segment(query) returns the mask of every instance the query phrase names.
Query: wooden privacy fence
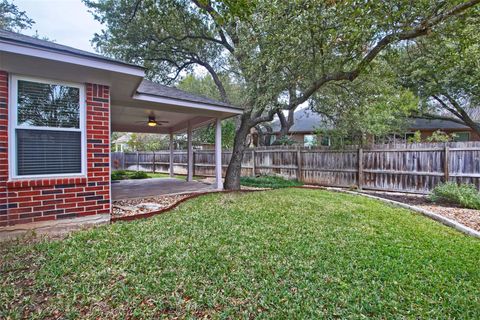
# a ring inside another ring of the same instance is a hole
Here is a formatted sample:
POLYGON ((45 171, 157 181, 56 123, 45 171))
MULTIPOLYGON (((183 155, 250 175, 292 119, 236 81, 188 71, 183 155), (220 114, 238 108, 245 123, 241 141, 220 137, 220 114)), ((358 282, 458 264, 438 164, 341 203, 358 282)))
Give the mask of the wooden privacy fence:
MULTIPOLYGON (((300 147, 266 147, 246 150, 242 165, 242 176, 259 175, 279 175, 289 178, 295 178, 307 184, 342 187, 354 187, 372 190, 397 191, 420 193, 427 193, 442 181, 455 181, 461 183, 472 183, 480 188, 480 142, 465 142, 464 143, 428 144, 378 145, 367 148, 352 148, 345 150, 298 148, 300 147)), ((169 151, 121 153, 112 153, 112 169, 128 169, 167 173, 169 169, 169 151)), ((194 176, 214 176, 214 150, 194 150, 194 176)), ((175 151, 173 161, 175 174, 185 174, 187 166, 187 151, 175 151)), ((231 157, 231 151, 224 151, 222 155, 223 174, 231 157)))

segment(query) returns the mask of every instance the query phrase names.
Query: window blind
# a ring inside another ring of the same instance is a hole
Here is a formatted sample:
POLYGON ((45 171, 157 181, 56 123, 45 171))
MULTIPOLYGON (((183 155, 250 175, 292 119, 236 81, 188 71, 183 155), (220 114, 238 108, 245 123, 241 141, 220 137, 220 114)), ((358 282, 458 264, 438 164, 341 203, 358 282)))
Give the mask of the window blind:
POLYGON ((17 139, 17 172, 18 176, 35 175, 80 173, 82 161, 81 152, 81 132, 17 129, 16 135, 17 139))

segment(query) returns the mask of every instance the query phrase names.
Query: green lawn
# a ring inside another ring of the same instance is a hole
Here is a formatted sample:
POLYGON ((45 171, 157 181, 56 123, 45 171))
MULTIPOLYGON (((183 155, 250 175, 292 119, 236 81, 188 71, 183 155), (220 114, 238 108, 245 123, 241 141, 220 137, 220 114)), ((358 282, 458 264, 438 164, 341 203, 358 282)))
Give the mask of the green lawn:
POLYGON ((289 319, 352 318, 404 319, 449 318, 480 319, 480 242, 426 218, 367 198, 319 190, 279 189, 271 191, 237 194, 212 194, 188 201, 173 211, 150 219, 110 225, 76 233, 64 240, 25 245, 12 243, 0 245, 0 318, 40 318, 50 316, 60 318, 188 318, 272 318, 289 319))

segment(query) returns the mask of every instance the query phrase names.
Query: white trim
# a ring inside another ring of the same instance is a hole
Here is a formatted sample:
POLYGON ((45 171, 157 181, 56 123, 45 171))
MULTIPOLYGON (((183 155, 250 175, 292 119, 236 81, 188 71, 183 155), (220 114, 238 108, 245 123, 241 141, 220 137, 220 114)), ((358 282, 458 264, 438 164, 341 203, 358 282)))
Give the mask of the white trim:
POLYGON ((223 190, 222 169, 222 132, 221 119, 217 117, 215 124, 215 176, 216 186, 217 190, 223 190))
POLYGON ((93 57, 89 58, 80 56, 80 54, 68 53, 61 53, 57 52, 53 49, 43 49, 37 48, 32 45, 12 43, 4 40, 0 42, 2 44, 0 52, 1 51, 9 52, 17 54, 35 57, 62 62, 109 71, 137 76, 143 78, 145 75, 145 71, 140 67, 131 66, 117 62, 102 61, 102 57, 95 58, 93 57))
POLYGON ((225 106, 220 106, 206 103, 194 102, 178 99, 169 98, 161 97, 156 96, 147 94, 135 94, 133 97, 134 100, 140 100, 142 101, 153 102, 170 105, 179 106, 198 109, 211 111, 218 112, 222 112, 234 114, 243 114, 243 110, 236 108, 229 107, 225 106))
POLYGON ((9 142, 8 146, 9 168, 9 176, 10 180, 22 180, 52 178, 77 177, 83 178, 87 176, 87 151, 86 114, 86 89, 84 84, 73 83, 19 75, 13 74, 9 74, 8 97, 9 95, 8 119, 8 128, 9 142), (77 173, 46 174, 44 175, 17 175, 16 134, 17 129, 56 131, 81 132, 81 172, 77 173), (18 109, 17 105, 18 89, 18 80, 23 80, 47 84, 63 85, 79 89, 80 111, 79 128, 66 128, 44 127, 39 127, 27 125, 18 125, 18 109))
POLYGON ((192 128, 191 123, 192 122, 188 121, 187 132, 187 178, 187 182, 189 182, 193 181, 193 176, 194 164, 193 166, 194 160, 193 156, 194 158, 192 139, 192 128))

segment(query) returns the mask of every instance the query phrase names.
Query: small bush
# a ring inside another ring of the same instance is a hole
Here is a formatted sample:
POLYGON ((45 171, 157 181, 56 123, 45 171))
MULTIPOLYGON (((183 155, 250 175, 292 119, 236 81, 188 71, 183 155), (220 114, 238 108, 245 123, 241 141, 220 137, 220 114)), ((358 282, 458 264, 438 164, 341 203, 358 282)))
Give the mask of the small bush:
POLYGON ((133 179, 144 179, 149 178, 148 174, 146 172, 140 171, 136 171, 130 174, 129 174, 128 178, 133 179))
POLYGON ((289 180, 281 177, 275 176, 260 176, 258 177, 241 177, 241 185, 253 187, 264 188, 282 188, 296 186, 300 186, 304 184, 296 180, 289 180))
POLYGON ((452 182, 446 182, 435 187, 428 199, 434 202, 445 202, 461 206, 462 207, 474 209, 480 209, 480 194, 477 189, 475 185, 471 184, 459 184, 452 182))
POLYGON ((111 179, 114 180, 122 180, 126 178, 127 174, 124 170, 116 170, 111 173, 111 179))

